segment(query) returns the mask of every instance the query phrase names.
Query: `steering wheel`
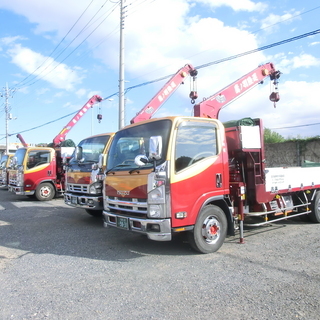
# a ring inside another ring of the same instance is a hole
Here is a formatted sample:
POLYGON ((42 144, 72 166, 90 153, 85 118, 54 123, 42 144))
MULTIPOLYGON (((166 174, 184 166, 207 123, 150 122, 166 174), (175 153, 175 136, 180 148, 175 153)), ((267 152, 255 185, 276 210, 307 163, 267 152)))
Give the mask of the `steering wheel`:
POLYGON ((194 163, 198 160, 199 160, 198 158, 203 155, 207 155, 212 156, 217 155, 213 152, 209 151, 203 151, 205 152, 201 152, 197 154, 189 161, 188 166, 192 165, 194 163))
POLYGON ((49 162, 43 161, 38 163, 34 166, 37 166, 48 163, 49 162))
POLYGON ((134 163, 134 159, 127 159, 123 161, 122 164, 130 164, 134 163))

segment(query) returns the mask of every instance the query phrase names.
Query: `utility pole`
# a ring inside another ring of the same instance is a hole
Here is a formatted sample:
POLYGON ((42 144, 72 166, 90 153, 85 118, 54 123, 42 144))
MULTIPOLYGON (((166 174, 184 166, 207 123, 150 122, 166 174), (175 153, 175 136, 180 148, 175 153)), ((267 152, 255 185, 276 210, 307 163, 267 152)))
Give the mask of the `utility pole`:
POLYGON ((120 3, 120 39, 119 70, 119 129, 123 128, 125 124, 125 109, 124 111, 125 106, 124 91, 125 91, 124 86, 125 81, 124 78, 124 17, 124 12, 125 6, 124 8, 123 4, 126 0, 121 0, 120 3))
POLYGON ((9 98, 9 90, 7 82, 6 84, 4 96, 5 98, 5 127, 6 145, 6 154, 9 154, 9 132, 8 134, 9 128, 9 122, 10 118, 9 113, 10 109, 9 98))

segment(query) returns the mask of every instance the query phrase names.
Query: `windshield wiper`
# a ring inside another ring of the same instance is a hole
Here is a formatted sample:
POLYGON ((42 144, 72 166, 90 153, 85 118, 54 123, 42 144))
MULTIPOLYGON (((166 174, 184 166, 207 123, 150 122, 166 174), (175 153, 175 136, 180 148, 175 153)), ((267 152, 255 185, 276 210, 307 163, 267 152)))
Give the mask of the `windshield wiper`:
POLYGON ((129 174, 131 174, 135 172, 140 173, 140 172, 139 168, 135 168, 131 170, 130 169, 129 174))
POLYGON ((120 167, 126 167, 131 165, 125 164, 119 164, 117 165, 112 168, 108 170, 107 170, 105 174, 109 174, 108 173, 113 171, 115 168, 120 167))

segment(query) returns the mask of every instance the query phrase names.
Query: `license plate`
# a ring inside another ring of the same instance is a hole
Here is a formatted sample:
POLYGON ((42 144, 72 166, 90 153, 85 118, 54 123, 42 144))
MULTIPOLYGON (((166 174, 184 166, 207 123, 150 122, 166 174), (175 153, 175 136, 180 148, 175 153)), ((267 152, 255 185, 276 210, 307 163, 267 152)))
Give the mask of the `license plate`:
POLYGON ((77 197, 73 197, 72 195, 71 199, 71 203, 76 205, 77 203, 77 197))
POLYGON ((117 217, 117 227, 120 228, 125 229, 129 229, 129 227, 128 218, 122 217, 117 217))

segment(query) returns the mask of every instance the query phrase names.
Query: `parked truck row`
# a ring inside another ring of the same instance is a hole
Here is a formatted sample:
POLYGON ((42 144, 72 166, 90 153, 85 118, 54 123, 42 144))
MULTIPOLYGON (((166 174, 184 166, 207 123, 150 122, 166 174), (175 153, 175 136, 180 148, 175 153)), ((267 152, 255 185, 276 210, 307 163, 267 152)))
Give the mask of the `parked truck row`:
MULTIPOLYGON (((276 88, 280 74, 271 62, 260 66, 210 97, 194 105, 193 117, 176 116, 151 119, 153 115, 189 74, 195 82, 197 71, 189 64, 177 72, 131 121, 129 125, 114 133, 108 133, 83 139, 74 150, 70 160, 57 162, 61 158, 61 151, 56 148, 52 154, 39 153, 34 149, 34 158, 46 158, 46 162, 30 169, 25 156, 27 149, 23 148, 13 157, 15 165, 15 177, 25 189, 28 185, 28 173, 38 173, 43 169, 52 174, 56 180, 48 178, 42 182, 43 192, 50 185, 64 194, 65 203, 71 206, 84 209, 91 215, 103 215, 104 227, 113 227, 146 235, 150 240, 169 241, 178 233, 185 232, 192 247, 200 253, 212 253, 220 248, 228 235, 239 233, 240 243, 244 243, 244 229, 246 225, 259 226, 298 216, 311 222, 320 223, 320 167, 270 168, 264 151, 263 120, 249 118, 223 123, 217 118, 221 109, 256 85, 263 82, 265 78, 270 78, 276 88), (49 159, 56 161, 55 167, 61 168, 60 189, 56 185, 58 174, 48 164, 49 159)), ((275 103, 280 99, 277 90, 268 97, 275 103)), ((37 187, 34 192, 38 200, 46 200, 37 187)), ((197 98, 197 91, 192 89, 190 95, 193 104, 197 98)), ((31 187, 29 192, 18 190, 18 194, 32 195, 31 187)), ((10 176, 9 172, 9 190, 14 190, 10 176)))

